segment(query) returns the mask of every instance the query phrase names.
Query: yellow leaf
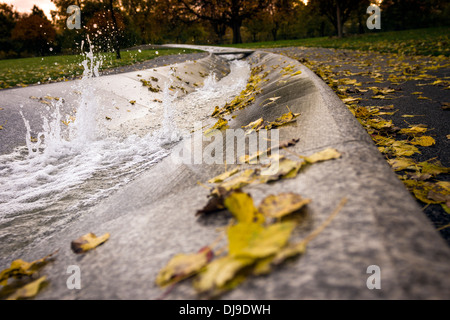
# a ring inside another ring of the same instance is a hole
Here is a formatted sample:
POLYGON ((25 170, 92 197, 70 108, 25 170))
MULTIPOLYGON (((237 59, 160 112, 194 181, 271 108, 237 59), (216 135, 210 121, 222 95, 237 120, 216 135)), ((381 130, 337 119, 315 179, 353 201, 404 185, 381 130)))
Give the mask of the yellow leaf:
POLYGON ((416 164, 414 160, 409 158, 396 158, 394 159, 389 159, 388 162, 394 170, 395 171, 399 171, 407 169, 412 167, 416 164))
POLYGON ((417 126, 412 126, 408 128, 401 129, 399 132, 401 134, 412 135, 412 136, 425 133, 428 129, 425 126, 421 125, 415 125, 417 126))
POLYGON ((21 259, 14 260, 11 264, 10 268, 3 270, 0 274, 0 285, 6 285, 9 278, 15 278, 25 276, 29 276, 35 273, 49 262, 56 253, 55 252, 43 258, 32 262, 27 262, 21 259))
POLYGON ((37 295, 37 294, 46 280, 46 276, 43 276, 33 281, 16 290, 13 294, 8 297, 7 300, 11 300, 26 299, 32 298, 37 295))
POLYGON ((417 145, 423 146, 425 147, 434 145, 436 143, 434 138, 433 138, 429 136, 423 136, 419 137, 415 137, 411 142, 412 144, 417 145))
POLYGON ((193 254, 179 254, 174 256, 163 269, 161 269, 156 279, 156 284, 162 287, 178 282, 191 276, 198 272, 207 265, 212 258, 213 254, 212 250, 208 247, 205 247, 197 253, 193 254))
POLYGON ((263 118, 259 118, 258 120, 252 122, 245 126, 241 126, 247 131, 244 133, 249 134, 250 134, 255 131, 257 132, 258 131, 264 127, 263 125, 264 121, 263 118))
POLYGON ((89 233, 71 242, 71 247, 74 252, 78 254, 80 253, 84 253, 95 248, 100 245, 107 241, 109 239, 110 235, 111 234, 107 233, 99 237, 92 233, 89 233))
POLYGON ((426 174, 430 174, 434 176, 441 174, 443 174, 450 173, 450 168, 446 167, 443 167, 440 161, 437 160, 433 162, 427 162, 429 161, 419 163, 418 166, 422 167, 421 168, 421 172, 426 174))
POLYGON ((295 212, 299 210, 303 207, 311 202, 311 199, 304 199, 300 195, 292 193, 283 193, 276 195, 270 195, 264 199, 260 204, 258 208, 259 212, 260 212, 267 217, 280 218, 289 214, 295 212))
POLYGON ((234 169, 229 171, 227 171, 209 180, 208 179, 208 183, 218 183, 222 182, 232 176, 238 172, 239 172, 239 169, 237 168, 234 169))
POLYGON ((405 141, 396 141, 392 143, 392 144, 385 147, 379 147, 380 152, 388 154, 392 154, 394 156, 399 157, 410 156, 416 153, 420 153, 420 151, 413 145, 412 145, 405 141))
POLYGON ((195 289, 199 292, 204 292, 220 288, 222 288, 235 278, 237 273, 245 267, 254 263, 255 260, 252 258, 245 258, 230 256, 225 256, 213 261, 206 266, 205 270, 201 272, 195 280, 194 285, 195 289))
POLYGON ((216 130, 221 130, 229 128, 227 120, 221 117, 220 117, 218 121, 214 124, 214 126, 205 131, 205 135, 207 135, 207 136, 216 130))
POLYGON ((263 222, 264 220, 263 216, 260 214, 254 205, 253 200, 249 194, 239 191, 235 191, 228 196, 224 201, 225 207, 231 212, 238 222, 247 223, 259 222, 263 222))
POLYGON ((272 224, 266 227, 256 223, 239 223, 229 227, 227 232, 229 244, 229 255, 238 257, 259 259, 267 257, 277 252, 286 245, 296 224, 292 222, 281 222, 272 224))
POLYGON ((247 169, 239 174, 235 175, 229 179, 221 183, 212 191, 213 196, 214 195, 218 195, 220 194, 219 189, 221 188, 226 192, 239 189, 255 181, 256 177, 256 173, 255 170, 251 169, 247 169))
POLYGON ((305 161, 312 164, 318 162, 323 161, 340 158, 341 154, 335 149, 331 148, 326 148, 328 149, 323 150, 305 158, 305 161))
POLYGON ((268 130, 286 125, 295 122, 297 117, 301 114, 297 113, 293 113, 292 111, 288 111, 290 112, 284 114, 272 122, 268 122, 267 126, 266 124, 266 129, 268 130))
POLYGON ((260 175, 259 182, 264 183, 278 180, 282 178, 292 178, 296 177, 301 168, 305 162, 300 162, 285 158, 281 156, 276 158, 272 156, 269 157, 273 159, 270 166, 261 171, 260 175))

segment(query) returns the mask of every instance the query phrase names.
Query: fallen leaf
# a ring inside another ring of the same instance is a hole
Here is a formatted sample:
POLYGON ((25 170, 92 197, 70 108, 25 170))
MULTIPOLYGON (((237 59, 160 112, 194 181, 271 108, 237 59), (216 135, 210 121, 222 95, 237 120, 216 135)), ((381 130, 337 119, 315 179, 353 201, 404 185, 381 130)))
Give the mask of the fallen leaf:
POLYGON ((263 118, 259 118, 259 119, 252 122, 247 125, 242 127, 243 128, 246 130, 245 134, 251 134, 252 132, 256 132, 263 128, 264 128, 264 122, 263 118))
POLYGON ((400 171, 405 170, 409 168, 414 168, 415 164, 416 164, 414 160, 409 158, 394 158, 396 159, 391 159, 387 160, 388 162, 394 170, 395 171, 400 171))
POLYGON ((229 171, 227 171, 209 180, 208 179, 208 183, 218 183, 222 182, 232 176, 238 172, 239 172, 239 169, 237 168, 234 169, 229 171))
POLYGON ((229 255, 242 258, 251 258, 255 259, 264 258, 276 253, 287 244, 289 238, 296 224, 292 222, 281 222, 272 224, 266 227, 258 223, 243 223, 241 222, 228 228, 227 232, 229 244, 229 255))
POLYGON ((236 277, 237 273, 247 266, 252 265, 255 261, 255 259, 230 256, 225 256, 211 262, 205 267, 204 271, 200 272, 193 284, 195 289, 199 292, 205 292, 213 290, 222 289, 231 281, 236 277))
POLYGON ((257 209, 254 205, 252 197, 248 194, 238 190, 233 192, 224 200, 224 204, 227 209, 231 212, 238 222, 245 223, 251 223, 258 222, 260 223, 264 221, 264 217, 259 213, 257 209))
POLYGON ((434 145, 436 143, 435 139, 429 136, 421 136, 419 137, 415 137, 411 142, 412 144, 426 147, 434 145))
POLYGON ((43 276, 29 283, 18 289, 11 295, 7 298, 7 300, 11 300, 26 299, 32 298, 36 296, 42 287, 42 286, 46 281, 46 276, 43 276))
POLYGON ((208 247, 204 247, 198 252, 194 254, 179 254, 174 256, 163 269, 161 269, 157 276, 156 280, 156 284, 162 287, 173 284, 177 282, 181 281, 197 273, 209 263, 212 259, 214 254, 212 250, 208 247))
POLYGON ((93 233, 89 233, 71 242, 71 248, 74 252, 78 254, 87 252, 88 251, 93 249, 107 241, 109 239, 110 235, 111 234, 107 233, 99 237, 98 237, 93 233))
POLYGON ((11 267, 4 270, 0 273, 0 285, 6 285, 9 278, 16 278, 24 276, 30 276, 38 271, 49 262, 52 260, 57 251, 53 253, 48 255, 41 259, 36 260, 32 262, 27 262, 21 259, 14 260, 10 266, 11 267))
POLYGON ((262 213, 264 216, 272 218, 280 218, 290 214, 299 210, 311 202, 311 199, 305 199, 300 195, 292 193, 283 193, 276 195, 270 195, 263 199, 258 208, 258 211, 262 213))
POLYGON ((322 161, 332 160, 333 159, 337 159, 341 157, 341 155, 336 149, 330 148, 326 149, 304 158, 306 159, 304 160, 311 164, 322 161))
POLYGON ((404 134, 413 136, 425 133, 428 129, 423 125, 414 125, 416 126, 411 126, 408 128, 404 128, 399 131, 400 134, 404 134))
POLYGON ((216 123, 212 127, 205 131, 205 135, 207 136, 214 132, 216 130, 223 130, 229 128, 228 124, 228 120, 224 119, 225 118, 220 117, 216 123))
POLYGON ((288 111, 290 112, 284 114, 272 122, 268 122, 265 128, 268 130, 279 127, 287 125, 292 123, 296 121, 296 118, 301 114, 297 113, 293 113, 292 111, 288 111))

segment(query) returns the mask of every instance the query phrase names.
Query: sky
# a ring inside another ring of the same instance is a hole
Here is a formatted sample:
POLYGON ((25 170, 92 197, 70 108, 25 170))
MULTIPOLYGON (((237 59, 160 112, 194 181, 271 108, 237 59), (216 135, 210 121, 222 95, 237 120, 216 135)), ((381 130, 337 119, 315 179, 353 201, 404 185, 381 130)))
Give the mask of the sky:
POLYGON ((16 10, 20 12, 27 12, 27 13, 31 12, 32 7, 36 4, 39 8, 43 10, 49 19, 51 19, 50 11, 56 9, 55 5, 50 1, 52 0, 0 0, 0 2, 11 4, 13 4, 16 10))

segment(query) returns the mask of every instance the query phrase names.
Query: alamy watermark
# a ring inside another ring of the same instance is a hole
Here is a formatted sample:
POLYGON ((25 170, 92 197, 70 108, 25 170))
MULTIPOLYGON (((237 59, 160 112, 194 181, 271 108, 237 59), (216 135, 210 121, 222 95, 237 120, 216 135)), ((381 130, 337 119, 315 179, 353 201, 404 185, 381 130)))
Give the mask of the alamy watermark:
POLYGON ((67 13, 71 15, 67 18, 66 25, 69 29, 81 29, 81 10, 79 6, 75 5, 70 5, 67 9, 67 13))
POLYGON ((280 134, 278 129, 262 129, 250 132, 240 128, 236 129, 208 130, 205 131, 202 122, 195 122, 193 134, 186 135, 182 143, 178 144, 171 153, 171 159, 176 164, 198 165, 202 164, 211 165, 226 165, 239 164, 259 165, 267 167, 261 174, 268 175, 278 172, 279 164, 280 134))
POLYGON ((368 278, 366 282, 366 284, 367 288, 371 290, 376 289, 381 289, 381 268, 377 265, 369 265, 366 271, 367 274, 371 274, 368 278))
POLYGON ((371 14, 367 20, 366 24, 368 29, 372 30, 375 29, 381 29, 381 9, 377 5, 372 5, 367 8, 367 14, 371 14))
POLYGON ((81 270, 79 266, 75 265, 69 265, 65 273, 70 274, 66 282, 67 288, 70 290, 76 289, 79 290, 81 289, 81 270))

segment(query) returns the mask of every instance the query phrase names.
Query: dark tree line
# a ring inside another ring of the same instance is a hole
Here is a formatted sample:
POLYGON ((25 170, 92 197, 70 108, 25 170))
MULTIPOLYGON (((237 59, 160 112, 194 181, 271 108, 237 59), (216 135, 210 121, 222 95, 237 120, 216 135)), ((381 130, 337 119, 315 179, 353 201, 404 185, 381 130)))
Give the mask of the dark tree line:
MULTIPOLYGON (((98 50, 114 51, 120 59, 120 49, 142 44, 181 43, 215 44, 288 39, 322 36, 331 36, 342 37, 348 34, 370 32, 366 26, 367 15, 366 10, 372 0, 309 0, 307 4, 299 0, 52 0, 57 8, 50 21, 36 5, 30 13, 18 13, 13 6, 0 3, 0 58, 78 52, 82 41, 88 36, 98 50), (81 8, 81 29, 68 29, 65 24, 68 17, 67 7, 75 4, 81 8)), ((448 25, 450 20, 450 2, 443 0, 384 0, 381 5, 382 13, 382 31, 408 29, 444 25, 448 25)))

